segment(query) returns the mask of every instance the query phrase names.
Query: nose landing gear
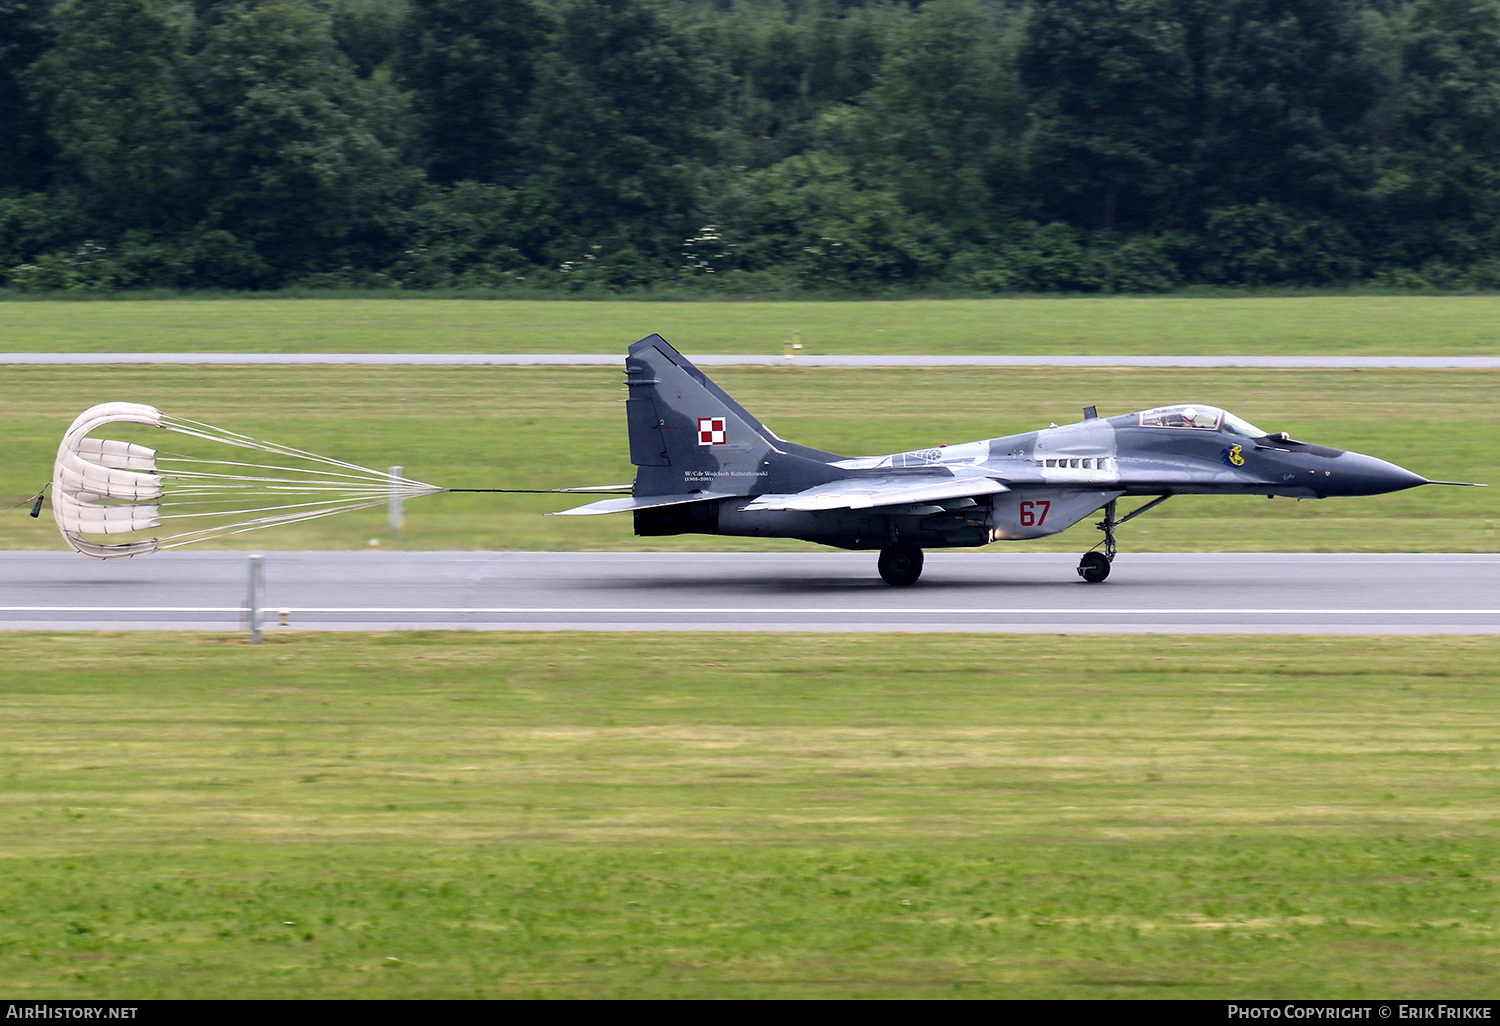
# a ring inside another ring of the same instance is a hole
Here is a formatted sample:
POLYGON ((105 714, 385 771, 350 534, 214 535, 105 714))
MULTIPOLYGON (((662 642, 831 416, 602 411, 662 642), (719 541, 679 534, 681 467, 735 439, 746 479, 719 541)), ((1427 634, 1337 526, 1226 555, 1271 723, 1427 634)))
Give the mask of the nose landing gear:
POLYGON ((1122 518, 1116 519, 1116 500, 1111 500, 1104 508, 1106 517, 1095 526, 1105 535, 1103 542, 1104 552, 1097 551, 1098 545, 1083 555, 1077 568, 1078 575, 1087 583, 1101 583, 1108 577, 1116 551, 1115 528, 1144 513, 1165 501, 1171 495, 1162 495, 1131 512, 1122 518))
POLYGON ((1103 553, 1091 550, 1083 555, 1077 570, 1080 577, 1087 583, 1099 583, 1105 580, 1109 575, 1113 553, 1103 553))

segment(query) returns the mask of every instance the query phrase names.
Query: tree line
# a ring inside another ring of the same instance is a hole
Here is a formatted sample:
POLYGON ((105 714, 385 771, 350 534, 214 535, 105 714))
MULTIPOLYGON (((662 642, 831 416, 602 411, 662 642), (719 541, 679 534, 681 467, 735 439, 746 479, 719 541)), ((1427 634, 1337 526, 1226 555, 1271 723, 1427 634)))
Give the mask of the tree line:
POLYGON ((574 290, 863 291, 910 287, 989 291, 1162 291, 1190 284, 1500 288, 1500 0, 194 0, 0 0, 0 276, 12 290, 513 288, 574 290))

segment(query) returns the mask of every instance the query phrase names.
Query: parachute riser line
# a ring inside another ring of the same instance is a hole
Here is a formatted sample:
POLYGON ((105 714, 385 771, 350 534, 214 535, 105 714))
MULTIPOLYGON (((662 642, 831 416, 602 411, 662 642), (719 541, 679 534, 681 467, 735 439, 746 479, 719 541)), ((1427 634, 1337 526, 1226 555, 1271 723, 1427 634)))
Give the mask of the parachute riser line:
MULTIPOLYGON (((375 471, 368 471, 364 474, 340 474, 327 471, 275 465, 246 463, 226 460, 220 461, 169 455, 158 457, 158 463, 191 463, 215 466, 240 467, 255 469, 279 470, 299 474, 321 474, 325 479, 337 478, 365 482, 385 482, 408 481, 404 478, 396 478, 391 475, 375 471)), ((171 472, 177 476, 192 474, 206 474, 214 476, 213 472, 202 471, 178 470, 171 472)))
POLYGON ((97 559, 124 558, 200 541, 381 506, 403 499, 442 492, 440 487, 171 415, 144 404, 117 402, 98 405, 78 416, 63 437, 53 474, 54 515, 63 536, 74 550, 97 559), (244 460, 201 458, 191 451, 165 452, 132 442, 90 437, 91 433, 115 422, 154 427, 211 443, 265 453, 278 460, 267 465, 244 460), (201 525, 159 538, 142 539, 140 535, 166 522, 196 519, 201 525), (90 540, 87 535, 137 538, 109 543, 90 540))
POLYGON ((180 533, 161 540, 159 547, 163 549, 174 548, 212 538, 225 537, 270 527, 288 525, 317 519, 342 513, 385 505, 383 500, 378 502, 368 502, 353 506, 330 509, 306 511, 278 516, 261 518, 240 524, 234 524, 180 533))
POLYGON ((303 450, 259 439, 198 422, 169 416, 162 416, 162 425, 183 434, 225 444, 262 451, 356 471, 363 475, 383 480, 389 479, 391 475, 355 464, 322 456, 303 450))

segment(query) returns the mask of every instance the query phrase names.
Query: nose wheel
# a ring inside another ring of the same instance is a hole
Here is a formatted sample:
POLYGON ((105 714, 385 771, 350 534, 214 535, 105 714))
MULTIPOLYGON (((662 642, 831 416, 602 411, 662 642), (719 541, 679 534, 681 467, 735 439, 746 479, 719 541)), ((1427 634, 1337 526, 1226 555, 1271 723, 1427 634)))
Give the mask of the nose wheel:
POLYGON ((1111 564, 1110 559, 1103 553, 1096 551, 1089 551, 1083 555, 1077 569, 1079 575, 1086 583, 1099 583, 1104 581, 1109 575, 1111 564))
POLYGON ((920 576, 924 561, 923 550, 913 545, 902 542, 898 542, 881 549, 878 565, 880 576, 889 584, 896 586, 904 586, 914 584, 920 576))
POLYGON ((1105 516, 1096 526, 1104 535, 1102 553, 1097 547, 1083 554, 1076 571, 1085 583, 1101 583, 1109 576, 1111 565, 1116 553, 1115 528, 1165 501, 1170 495, 1163 495, 1156 498, 1121 518, 1116 518, 1116 501, 1112 500, 1104 506, 1105 516))

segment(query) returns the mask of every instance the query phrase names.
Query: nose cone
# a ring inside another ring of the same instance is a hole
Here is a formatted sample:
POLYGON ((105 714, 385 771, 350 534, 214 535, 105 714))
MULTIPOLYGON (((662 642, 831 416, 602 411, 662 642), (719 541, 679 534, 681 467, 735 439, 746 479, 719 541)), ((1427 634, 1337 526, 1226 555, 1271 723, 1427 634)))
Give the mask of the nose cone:
POLYGON ((1428 483, 1426 478, 1384 460, 1353 452, 1344 452, 1324 464, 1323 480, 1318 482, 1317 490, 1327 496, 1362 496, 1386 493, 1405 489, 1428 483))

